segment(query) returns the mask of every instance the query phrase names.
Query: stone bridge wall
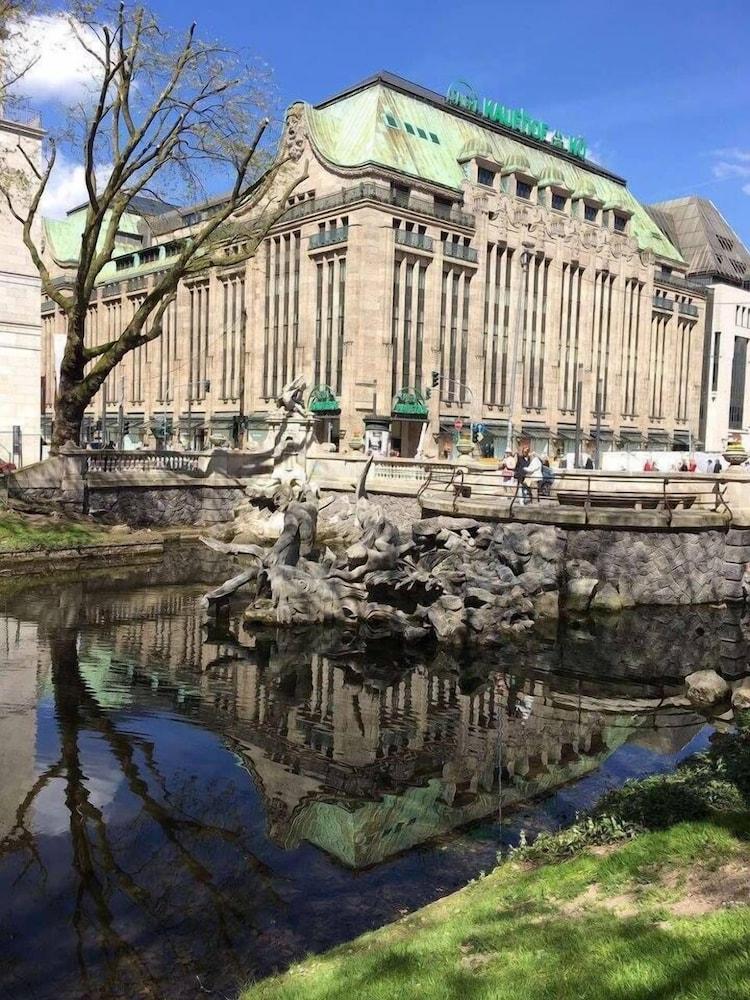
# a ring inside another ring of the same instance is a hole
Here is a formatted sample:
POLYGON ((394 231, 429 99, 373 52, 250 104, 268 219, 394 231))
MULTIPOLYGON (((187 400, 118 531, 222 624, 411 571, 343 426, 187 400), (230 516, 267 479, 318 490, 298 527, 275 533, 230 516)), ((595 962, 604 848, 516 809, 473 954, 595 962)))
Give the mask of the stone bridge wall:
POLYGON ((594 603, 606 607, 608 601, 616 603, 661 605, 713 603, 724 599, 724 549, 727 532, 718 530, 688 531, 573 529, 562 529, 563 559, 562 571, 570 589, 583 602, 586 598, 586 580, 598 581, 591 597, 594 603))
POLYGON ((124 523, 134 527, 148 526, 165 527, 176 525, 208 526, 232 521, 234 509, 246 497, 242 486, 204 486, 197 484, 188 486, 183 485, 161 486, 152 488, 121 485, 115 488, 96 488, 88 490, 88 512, 99 520, 109 523, 124 523))

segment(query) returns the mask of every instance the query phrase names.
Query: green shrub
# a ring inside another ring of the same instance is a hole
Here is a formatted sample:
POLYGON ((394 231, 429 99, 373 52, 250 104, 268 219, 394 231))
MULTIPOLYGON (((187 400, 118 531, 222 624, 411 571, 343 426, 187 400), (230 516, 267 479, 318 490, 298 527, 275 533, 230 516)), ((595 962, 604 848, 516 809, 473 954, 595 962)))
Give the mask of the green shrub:
POLYGON ((509 854, 513 859, 541 863, 560 861, 571 857, 590 847, 605 845, 633 838, 639 832, 639 828, 634 824, 624 821, 613 815, 583 816, 573 825, 557 833, 542 832, 532 843, 527 843, 523 832, 518 846, 510 849, 509 854))
POLYGON ((708 819, 719 814, 735 814, 750 811, 750 725, 734 732, 716 735, 708 749, 687 759, 674 772, 631 781, 605 794, 591 812, 578 818, 575 824, 557 833, 541 833, 530 845, 522 832, 520 844, 509 852, 513 858, 537 863, 558 861, 575 855, 586 848, 608 844, 634 837, 638 832, 667 828, 682 822, 708 819))

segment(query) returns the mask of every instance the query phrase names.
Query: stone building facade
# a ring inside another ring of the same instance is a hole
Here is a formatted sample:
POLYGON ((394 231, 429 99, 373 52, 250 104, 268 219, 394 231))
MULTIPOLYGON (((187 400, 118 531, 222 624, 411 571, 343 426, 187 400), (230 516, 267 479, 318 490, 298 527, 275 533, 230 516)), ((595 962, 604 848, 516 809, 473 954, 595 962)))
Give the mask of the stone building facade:
MULTIPOLYGON (((39 315, 40 279, 22 239, 21 226, 11 214, 3 198, 0 207, 0 463, 11 462, 17 466, 38 460, 40 456, 40 396, 41 319, 39 315)), ((4 171, 16 189, 14 197, 23 203, 22 184, 33 172, 23 153, 34 163, 40 163, 42 134, 37 120, 22 122, 5 120, 0 113, 0 170, 4 171)))
POLYGON ((741 439, 746 448, 750 447, 750 380, 747 376, 750 335, 750 252, 711 201, 693 195, 660 203, 650 207, 649 211, 681 252, 688 264, 688 274, 691 280, 705 284, 707 295, 699 437, 707 450, 722 451, 731 440, 741 439))
MULTIPOLYGON (((483 106, 440 96, 388 74, 380 74, 318 105, 294 104, 287 113, 286 138, 308 170, 282 218, 251 262, 212 269, 183 283, 162 337, 125 359, 91 409, 84 434, 94 434, 99 420, 113 437, 121 402, 129 439, 199 446, 213 440, 263 439, 281 386, 297 374, 305 377, 320 440, 344 449, 362 433, 369 447, 396 455, 448 454, 458 434, 473 432, 485 455, 501 454, 508 440, 525 436, 538 451, 572 450, 579 410, 583 438, 599 430, 601 447, 687 447, 698 429, 705 291, 685 279, 685 260, 620 178, 584 158, 578 140, 573 151, 522 116, 514 125, 486 116, 483 106)), ((210 207, 185 210, 138 202, 124 219, 114 258, 103 273, 91 309, 91 342, 111 338, 143 297, 151 279, 210 207)), ((46 222, 46 253, 62 284, 74 258, 82 211, 73 211, 64 222, 46 222)), ((43 303, 46 431, 50 428, 55 381, 54 340, 63 328, 53 302, 43 303)))

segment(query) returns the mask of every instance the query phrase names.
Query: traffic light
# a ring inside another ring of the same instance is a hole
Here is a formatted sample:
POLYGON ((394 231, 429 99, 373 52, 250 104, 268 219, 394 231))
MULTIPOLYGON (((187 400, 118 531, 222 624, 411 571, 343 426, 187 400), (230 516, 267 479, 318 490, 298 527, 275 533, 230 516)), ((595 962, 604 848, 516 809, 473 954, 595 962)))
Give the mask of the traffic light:
POLYGON ((440 375, 439 371, 432 371, 431 376, 432 374, 432 379, 431 383, 433 388, 438 388, 440 381, 440 375))

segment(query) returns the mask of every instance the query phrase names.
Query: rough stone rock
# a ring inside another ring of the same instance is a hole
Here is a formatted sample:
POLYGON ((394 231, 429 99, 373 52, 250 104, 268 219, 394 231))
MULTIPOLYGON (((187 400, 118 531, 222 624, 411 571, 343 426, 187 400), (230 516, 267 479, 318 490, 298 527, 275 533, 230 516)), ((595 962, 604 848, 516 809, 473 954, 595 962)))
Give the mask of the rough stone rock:
POLYGON ((546 591, 536 595, 533 599, 533 604, 535 613, 538 618, 559 618, 559 591, 546 591))
POLYGON ((532 551, 529 537, 530 533, 528 525, 510 523, 508 524, 498 524, 494 534, 494 542, 496 547, 506 552, 510 552, 523 559, 530 557, 532 551))
POLYGON ((489 590, 479 587, 469 587, 467 586, 465 590, 465 601, 468 606, 478 607, 487 604, 493 603, 495 595, 489 590))
POLYGON ((719 674, 712 670, 704 669, 690 674, 685 679, 687 697, 694 706, 700 708, 709 708, 722 701, 728 696, 730 689, 728 684, 719 674))
POLYGON ((584 559, 571 559, 566 562, 565 568, 567 576, 571 580, 575 579, 596 577, 597 573, 596 566, 584 559))
POLYGON ((210 527, 207 532, 208 536, 224 542, 232 541, 235 535, 236 530, 234 525, 221 524, 217 524, 210 527))
POLYGON ((415 541, 434 541, 443 531, 460 533, 465 531, 475 535, 483 526, 481 522, 469 518, 453 517, 443 515, 430 518, 422 519, 412 525, 412 535, 415 541))
POLYGON ((568 583, 565 602, 568 609, 573 610, 587 610, 591 599, 592 594, 599 581, 594 577, 582 577, 575 579, 569 580, 568 583))
POLYGON ((741 582, 744 574, 744 565, 740 563, 734 563, 725 561, 723 567, 723 573, 725 581, 730 581, 741 582))
POLYGON ((445 641, 461 641, 466 635, 466 610, 463 600, 457 596, 445 594, 425 610, 426 616, 433 628, 438 639, 445 641))
POLYGON ((563 532, 552 526, 533 526, 534 530, 529 533, 529 541, 532 557, 555 565, 559 564, 562 558, 564 547, 564 537, 563 532))
POLYGON ((593 595, 590 606, 592 610, 608 612, 618 612, 622 610, 623 606, 623 602, 619 593, 613 585, 609 583, 599 584, 593 595))
POLYGON ((750 677, 742 679, 734 689, 731 701, 733 708, 740 711, 750 710, 750 677))

